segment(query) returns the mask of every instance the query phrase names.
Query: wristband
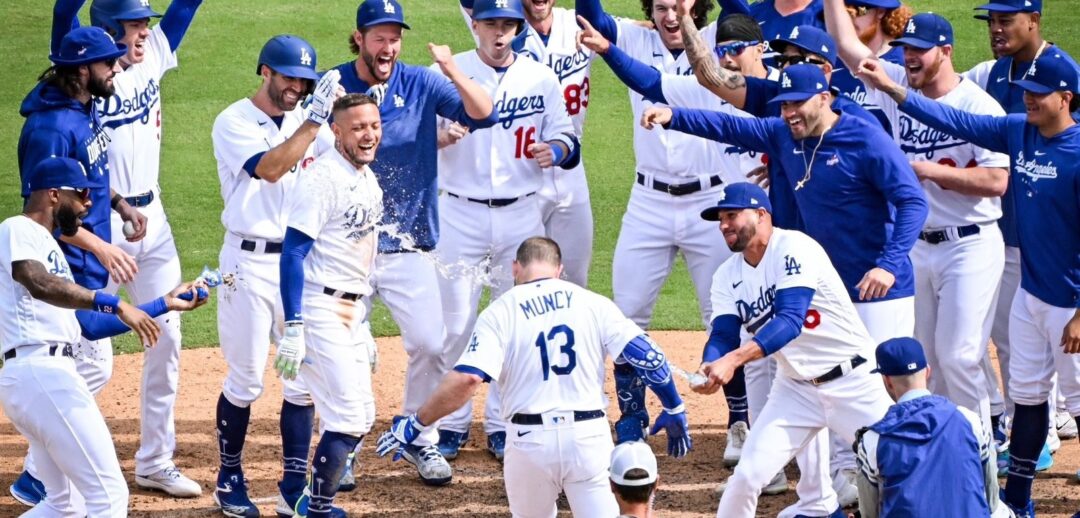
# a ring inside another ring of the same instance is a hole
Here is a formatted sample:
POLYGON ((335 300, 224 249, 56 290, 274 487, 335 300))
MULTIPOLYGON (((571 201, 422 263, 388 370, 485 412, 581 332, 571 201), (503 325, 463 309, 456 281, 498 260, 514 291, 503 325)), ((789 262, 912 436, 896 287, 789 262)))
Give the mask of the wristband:
POLYGON ((671 415, 682 413, 686 412, 685 404, 681 403, 673 409, 664 408, 664 412, 671 415))
POLYGON ((110 201, 112 210, 116 210, 118 206, 124 199, 121 195, 117 193, 112 197, 110 201))
POLYGON ((109 314, 117 314, 120 302, 120 298, 116 295, 112 295, 101 291, 96 291, 93 298, 94 308, 95 311, 109 314))
POLYGON ((554 141, 549 143, 553 154, 553 166, 557 166, 561 164, 564 160, 566 158, 561 146, 557 145, 558 141, 554 141))

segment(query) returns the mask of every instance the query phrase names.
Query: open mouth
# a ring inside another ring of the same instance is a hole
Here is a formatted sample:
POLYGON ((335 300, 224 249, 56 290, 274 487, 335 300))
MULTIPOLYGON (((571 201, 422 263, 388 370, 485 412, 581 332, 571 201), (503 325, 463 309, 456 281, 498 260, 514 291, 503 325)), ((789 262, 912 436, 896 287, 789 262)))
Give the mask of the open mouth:
POLYGON ((923 71, 923 66, 919 63, 906 63, 906 69, 909 75, 915 75, 923 71))
POLYGON ((531 3, 532 6, 537 9, 544 9, 548 6, 549 2, 549 0, 532 0, 531 3))
POLYGON ((359 149, 364 152, 369 152, 374 151, 375 147, 375 143, 373 141, 372 143, 366 144, 358 144, 358 149, 359 149))
POLYGON ((1007 46, 1008 40, 1001 36, 992 36, 991 39, 991 47, 995 49, 1003 48, 1007 46))
POLYGON ((291 105, 297 103, 299 100, 299 93, 294 90, 285 90, 282 97, 285 102, 291 105))
POLYGON ((677 22, 669 22, 662 25, 662 29, 669 34, 678 34, 680 31, 680 24, 677 22))
POLYGON ((800 127, 804 126, 804 120, 801 118, 790 118, 786 120, 787 125, 793 130, 800 127))

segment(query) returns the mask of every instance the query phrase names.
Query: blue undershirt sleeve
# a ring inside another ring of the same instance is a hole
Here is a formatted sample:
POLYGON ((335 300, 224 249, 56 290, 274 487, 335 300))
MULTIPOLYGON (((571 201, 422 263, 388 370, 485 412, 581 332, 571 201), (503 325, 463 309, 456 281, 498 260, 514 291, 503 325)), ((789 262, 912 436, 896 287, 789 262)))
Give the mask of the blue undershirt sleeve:
POLYGON ((51 45, 51 50, 54 54, 58 53, 62 39, 72 30, 79 27, 78 13, 85 3, 85 0, 58 0, 54 6, 51 45))
POLYGON ((603 58, 615 74, 627 87, 644 96, 647 100, 667 104, 662 87, 662 76, 661 72, 631 57, 613 44, 606 53, 602 54, 603 58))
POLYGON ((715 141, 737 145, 754 151, 772 154, 773 128, 772 123, 776 118, 760 118, 740 117, 714 111, 673 108, 673 117, 666 128, 715 141))
POLYGON ((774 316, 755 334, 754 339, 767 355, 775 353, 798 336, 801 332, 805 317, 815 290, 805 287, 794 287, 777 290, 774 302, 774 316))
POLYGON ((283 303, 286 321, 302 321, 302 296, 304 281, 303 263, 314 244, 314 238, 295 228, 287 227, 279 265, 281 298, 283 303))
POLYGON ((175 53, 192 22, 196 12, 203 0, 173 0, 163 15, 160 25, 165 35, 169 42, 170 48, 175 53))
POLYGON ((717 316, 712 322, 710 334, 702 354, 702 362, 706 363, 714 361, 734 350, 740 346, 740 328, 741 324, 738 316, 731 314, 717 316))
POLYGON ((895 275, 909 259, 909 255, 916 242, 928 215, 929 206, 924 192, 906 156, 895 146, 882 146, 875 155, 875 159, 864 162, 864 166, 870 173, 872 180, 885 197, 895 208, 895 221, 892 233, 875 262, 877 266, 895 275))
POLYGON ((1008 124, 1009 116, 978 115, 951 107, 927 98, 920 94, 909 89, 905 102, 898 105, 900 110, 926 125, 986 149, 1002 153, 1009 153, 1009 137, 1008 124))
POLYGON ((576 14, 581 16, 585 19, 607 39, 614 44, 617 43, 618 29, 618 25, 614 18, 604 11, 602 6, 600 0, 575 0, 575 7, 576 14))
POLYGON ((259 152, 251 157, 245 162, 243 167, 244 171, 248 173, 251 178, 256 179, 260 179, 257 174, 256 171, 257 166, 263 156, 266 152, 259 152))
POLYGON ((636 373, 657 396, 664 408, 670 410, 679 407, 683 402, 678 392, 672 377, 669 365, 663 352, 648 336, 643 334, 632 339, 624 348, 621 354, 622 358, 635 369, 636 373))
MULTIPOLYGON (((90 310, 76 310, 76 317, 79 323, 82 336, 88 340, 98 340, 122 334, 131 329, 116 315, 98 312, 90 310)), ((157 317, 168 312, 168 308, 163 296, 152 301, 139 305, 140 309, 152 317, 157 317)))

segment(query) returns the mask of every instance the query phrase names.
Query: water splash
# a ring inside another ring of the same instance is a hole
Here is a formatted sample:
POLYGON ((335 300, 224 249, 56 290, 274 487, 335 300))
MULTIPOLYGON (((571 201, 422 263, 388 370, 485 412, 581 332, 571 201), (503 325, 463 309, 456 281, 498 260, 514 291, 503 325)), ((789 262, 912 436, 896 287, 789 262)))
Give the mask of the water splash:
POLYGON ((492 264, 493 258, 489 255, 477 264, 460 260, 451 263, 443 260, 436 251, 424 250, 417 246, 411 235, 400 230, 397 223, 381 223, 376 225, 376 230, 398 240, 402 249, 419 254, 434 265, 438 273, 443 277, 449 279, 469 279, 474 287, 495 287, 501 279, 507 278, 505 272, 506 266, 492 264))

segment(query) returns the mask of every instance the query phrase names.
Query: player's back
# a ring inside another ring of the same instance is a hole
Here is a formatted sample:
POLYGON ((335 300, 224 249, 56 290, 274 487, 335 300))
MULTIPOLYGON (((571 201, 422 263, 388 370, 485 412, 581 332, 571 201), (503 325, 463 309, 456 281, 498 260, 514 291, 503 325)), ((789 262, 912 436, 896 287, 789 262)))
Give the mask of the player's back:
MULTIPOLYGON (((497 300, 481 315, 480 320, 500 327, 498 333, 504 353, 501 373, 498 377, 502 394, 504 416, 508 417, 518 413, 537 414, 555 410, 595 410, 608 408, 603 388, 608 354, 617 355, 631 339, 641 334, 641 330, 622 315, 610 300, 571 283, 557 279, 543 279, 516 286, 497 300)), ((479 321, 477 336, 484 340, 479 321)))

